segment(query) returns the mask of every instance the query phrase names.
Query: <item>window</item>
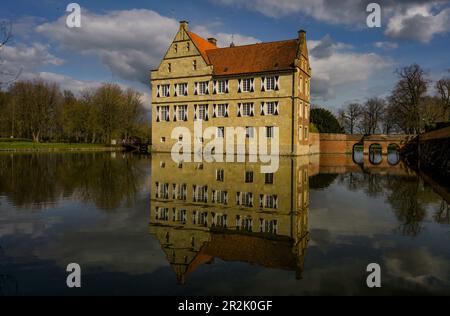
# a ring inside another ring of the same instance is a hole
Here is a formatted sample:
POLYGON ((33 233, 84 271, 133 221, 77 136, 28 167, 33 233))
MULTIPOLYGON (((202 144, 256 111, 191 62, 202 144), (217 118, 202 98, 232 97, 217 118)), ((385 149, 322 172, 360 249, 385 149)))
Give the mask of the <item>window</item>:
POLYGON ((223 182, 224 180, 224 169, 217 169, 216 172, 216 181, 218 181, 223 182))
POLYGON ((307 119, 308 119, 309 109, 308 105, 306 104, 304 104, 304 118, 307 119))
POLYGON ((226 104, 218 104, 217 107, 217 117, 225 117, 227 112, 228 105, 226 104))
POLYGON ((178 96, 187 96, 188 94, 188 84, 186 83, 182 83, 178 85, 178 96))
POLYGON ((246 138, 254 138, 254 134, 255 128, 253 127, 247 126, 246 129, 246 138))
POLYGON ((253 183, 253 171, 246 171, 245 174, 245 183, 253 183))
POLYGON ((273 138, 274 136, 274 128, 273 126, 270 126, 266 127, 266 137, 269 138, 273 138))
POLYGON ((174 44, 174 52, 177 53, 178 51, 178 44, 174 44))
POLYGON ((198 224, 200 225, 207 226, 208 224, 208 213, 203 211, 201 212, 199 212, 198 217, 198 224))
POLYGON ((187 121, 187 105, 179 105, 181 106, 177 106, 177 118, 178 120, 187 121))
POLYGON ((156 220, 167 221, 169 220, 169 209, 167 208, 163 208, 157 207, 156 210, 156 220))
POLYGON ((250 232, 252 232, 252 225, 253 223, 251 218, 249 217, 248 217, 244 219, 243 228, 243 230, 250 232))
POLYGON ((303 116, 304 107, 303 102, 300 101, 299 106, 299 116, 301 119, 304 115, 303 116))
POLYGON ((299 80, 299 84, 300 92, 303 93, 303 76, 300 76, 299 80))
POLYGON ((265 176, 265 184, 273 184, 273 180, 274 174, 272 173, 266 173, 265 176))
POLYGON ((225 215, 219 214, 221 215, 217 215, 216 220, 216 226, 226 228, 227 226, 227 215, 225 215))
POLYGON ((265 198, 265 208, 269 208, 273 209, 277 208, 277 196, 275 195, 266 195, 265 198))
POLYGON ((252 89, 253 85, 253 78, 247 78, 242 80, 242 91, 245 92, 250 92, 254 89, 252 89))
POLYGON ((207 203, 208 201, 208 190, 207 186, 195 186, 194 184, 194 202, 198 202, 207 203))
POLYGON ((158 198, 165 199, 169 199, 169 185, 168 183, 164 183, 162 184, 156 183, 156 192, 157 190, 156 197, 158 198))
POLYGON ((253 205, 253 193, 249 192, 237 192, 236 195, 236 203, 237 205, 241 205, 247 207, 252 207, 253 205))
POLYGON ((276 114, 276 112, 277 102, 268 102, 267 105, 267 113, 268 115, 272 115, 276 114))
POLYGON ((242 112, 242 116, 252 116, 253 112, 253 103, 243 103, 242 106, 243 111, 242 112))
POLYGON ((170 97, 170 84, 164 84, 160 86, 161 90, 161 96, 164 97, 170 97))
POLYGON ((176 185, 175 194, 175 199, 180 200, 186 201, 187 197, 187 186, 186 184, 182 184, 180 185, 176 185))
POLYGON ((303 133, 303 128, 304 127, 300 126, 298 132, 299 133, 298 137, 301 142, 303 139, 303 135, 302 137, 303 133))
POLYGON ((304 137, 306 141, 308 138, 308 128, 306 127, 304 127, 304 137))
POLYGON ((169 115, 169 106, 161 106, 160 108, 160 112, 159 116, 161 121, 168 121, 170 120, 169 115))
POLYGON ((201 120, 208 120, 208 105, 199 105, 198 108, 198 119, 201 120))
POLYGON ((171 73, 172 71, 172 64, 170 63, 168 63, 168 72, 171 73))
POLYGON ((190 42, 187 42, 186 49, 187 47, 187 51, 190 51, 190 42))
POLYGON ((229 92, 227 90, 227 80, 219 80, 217 83, 217 93, 221 94, 229 92))
POLYGON ((197 62, 195 59, 192 64, 193 64, 193 70, 196 71, 197 69, 197 62))
POLYGON ((161 143, 165 143, 166 139, 165 137, 161 137, 160 140, 161 143))
POLYGON ((213 202, 219 204, 227 204, 228 200, 228 195, 227 191, 222 191, 218 190, 220 191, 213 191, 213 202))
POLYGON ((260 219, 260 232, 263 233, 277 234, 277 220, 268 220, 260 219))
POLYGON ((223 138, 224 136, 224 127, 217 127, 217 138, 223 138))
POLYGON ((209 81, 205 81, 207 82, 199 82, 198 85, 198 94, 201 95, 209 94, 209 81))
POLYGON ((267 91, 271 90, 275 90, 275 84, 276 80, 275 77, 267 77, 265 78, 266 84, 265 90, 267 91))
POLYGON ((242 205, 248 207, 252 207, 253 205, 253 194, 249 192, 245 192, 243 195, 243 198, 242 205))

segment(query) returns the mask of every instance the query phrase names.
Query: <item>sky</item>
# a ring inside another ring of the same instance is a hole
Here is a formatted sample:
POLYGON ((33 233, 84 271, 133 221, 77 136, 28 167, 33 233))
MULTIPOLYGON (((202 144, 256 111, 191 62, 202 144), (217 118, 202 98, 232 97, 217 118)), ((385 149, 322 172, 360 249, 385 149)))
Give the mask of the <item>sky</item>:
MULTIPOLYGON (((397 80, 395 69, 418 62, 426 71, 431 81, 450 75, 450 0, 433 1, 417 0, 391 0, 377 1, 382 11, 380 28, 367 27, 367 4, 375 0, 195 0, 191 1, 171 0, 114 0, 76 1, 81 7, 81 28, 69 28, 66 24, 68 1, 46 0, 14 0, 0 3, 0 21, 11 21, 14 37, 0 52, 0 67, 8 72, 20 72, 20 80, 39 78, 56 82, 64 89, 70 89, 78 93, 106 82, 116 82, 125 88, 130 87, 141 91, 146 109, 151 109, 150 70, 158 66, 179 27, 179 20, 188 20, 190 30, 204 37, 216 37, 220 47, 230 46, 232 39, 236 45, 296 38, 298 29, 306 29, 313 77, 311 87, 312 103, 335 111, 344 105, 353 102, 363 102, 369 97, 388 97, 397 80)), ((435 93, 430 85, 430 94, 435 93)))

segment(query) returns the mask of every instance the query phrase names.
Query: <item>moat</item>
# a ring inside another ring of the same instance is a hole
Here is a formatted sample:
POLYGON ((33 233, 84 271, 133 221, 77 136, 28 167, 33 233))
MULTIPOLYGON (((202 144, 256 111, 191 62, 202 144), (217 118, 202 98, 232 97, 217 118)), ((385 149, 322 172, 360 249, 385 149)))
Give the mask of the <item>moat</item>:
POLYGON ((280 159, 279 170, 273 174, 261 174, 259 163, 174 163, 169 155, 155 154, 150 157, 117 153, 58 153, 0 154, 0 295, 295 295, 315 295, 450 294, 450 223, 449 188, 439 187, 410 170, 399 160, 397 152, 389 152, 387 156, 375 151, 368 157, 359 152, 354 155, 328 155, 280 159), (82 270, 82 288, 69 290, 66 285, 68 263, 78 263, 82 270), (368 263, 378 263, 381 267, 382 288, 369 290, 366 285, 368 263))

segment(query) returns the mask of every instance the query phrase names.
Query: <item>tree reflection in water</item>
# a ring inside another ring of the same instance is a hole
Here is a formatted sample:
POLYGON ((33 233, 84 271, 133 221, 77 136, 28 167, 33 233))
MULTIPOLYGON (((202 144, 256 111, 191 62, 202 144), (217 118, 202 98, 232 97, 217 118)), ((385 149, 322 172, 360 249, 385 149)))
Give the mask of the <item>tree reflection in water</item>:
POLYGON ((140 158, 119 153, 66 153, 56 154, 35 153, 29 154, 0 155, 0 195, 6 196, 8 201, 17 207, 33 209, 40 209, 56 203, 62 198, 75 197, 79 198, 85 202, 94 202, 97 207, 104 210, 111 210, 117 208, 123 201, 128 205, 133 203, 140 187, 144 186, 145 178, 145 173, 138 163, 140 158))
POLYGON ((402 234, 410 236, 416 236, 422 231, 423 227, 422 223, 426 217, 428 208, 438 207, 433 219, 438 223, 449 223, 449 205, 429 186, 425 185, 422 179, 416 175, 410 176, 403 176, 388 174, 377 174, 365 172, 363 173, 348 173, 339 175, 338 179, 338 183, 346 185, 347 189, 351 191, 361 190, 371 197, 384 197, 391 207, 400 223, 399 230, 402 234))

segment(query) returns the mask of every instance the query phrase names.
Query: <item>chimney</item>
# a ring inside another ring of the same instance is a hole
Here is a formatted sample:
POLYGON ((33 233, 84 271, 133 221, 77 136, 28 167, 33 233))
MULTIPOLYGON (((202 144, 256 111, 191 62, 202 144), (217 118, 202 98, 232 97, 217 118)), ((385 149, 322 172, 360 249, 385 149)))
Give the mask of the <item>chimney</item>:
POLYGON ((207 38, 208 42, 216 46, 217 46, 217 39, 215 38, 208 38, 208 40, 207 38))
POLYGON ((183 20, 184 21, 180 21, 180 29, 184 29, 186 32, 189 31, 189 24, 188 22, 183 20))
POLYGON ((305 31, 302 29, 298 31, 298 38, 300 41, 300 43, 302 43, 306 42, 306 31, 305 31))

